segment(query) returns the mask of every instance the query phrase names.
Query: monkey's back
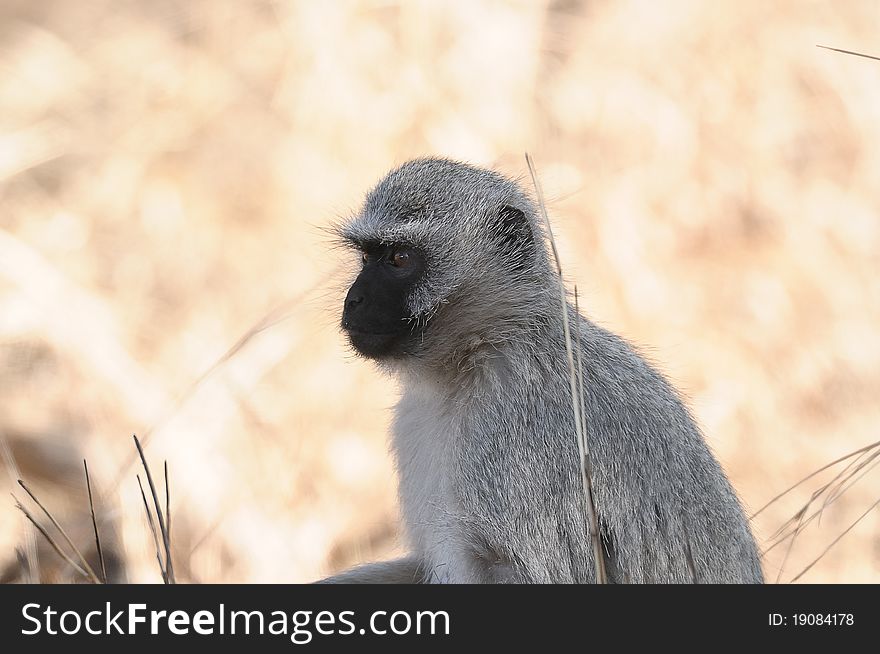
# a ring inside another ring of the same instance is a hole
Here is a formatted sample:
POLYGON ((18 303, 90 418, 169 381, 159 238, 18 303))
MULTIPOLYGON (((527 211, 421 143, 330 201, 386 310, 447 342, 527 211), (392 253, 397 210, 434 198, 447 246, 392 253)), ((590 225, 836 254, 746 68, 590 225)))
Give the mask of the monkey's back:
POLYGON ((660 374, 619 337, 581 318, 584 345, 587 421, 594 472, 593 487, 603 526, 610 538, 611 575, 619 581, 701 583, 759 583, 763 581, 759 554, 745 515, 731 485, 678 394, 660 374))
MULTIPOLYGON (((459 373, 459 391, 452 395, 433 392, 450 384, 434 385, 424 377, 408 380, 395 419, 393 447, 401 479, 400 491, 404 522, 415 550, 425 559, 426 578, 439 581, 594 582, 591 542, 588 538, 566 355, 561 335, 549 330, 537 336, 539 355, 535 356, 535 341, 520 349, 515 342, 487 348, 459 373)), ((587 426, 593 473, 593 486, 610 580, 618 582, 762 582, 759 554, 736 495, 682 402, 667 381, 621 339, 580 316, 587 426)))

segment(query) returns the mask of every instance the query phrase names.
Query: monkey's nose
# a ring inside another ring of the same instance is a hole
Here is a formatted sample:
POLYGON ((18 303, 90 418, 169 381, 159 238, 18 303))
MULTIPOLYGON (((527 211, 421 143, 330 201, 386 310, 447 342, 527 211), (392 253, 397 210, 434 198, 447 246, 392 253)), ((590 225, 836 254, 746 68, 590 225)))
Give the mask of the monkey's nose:
POLYGON ((358 305, 362 303, 364 299, 363 295, 358 294, 358 295, 349 296, 347 301, 347 305, 349 308, 353 308, 358 305))

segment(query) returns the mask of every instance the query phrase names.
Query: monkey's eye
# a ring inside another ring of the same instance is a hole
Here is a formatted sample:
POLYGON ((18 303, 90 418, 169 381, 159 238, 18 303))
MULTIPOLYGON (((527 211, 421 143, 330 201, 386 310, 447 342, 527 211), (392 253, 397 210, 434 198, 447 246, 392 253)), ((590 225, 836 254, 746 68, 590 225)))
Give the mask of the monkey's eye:
POLYGON ((369 257, 368 253, 366 252, 362 252, 362 257, 361 255, 362 263, 364 264, 368 263, 369 257))
POLYGON ((410 256, 407 252, 403 251, 397 251, 392 254, 389 260, 390 263, 396 267, 404 267, 408 265, 410 261, 410 256))

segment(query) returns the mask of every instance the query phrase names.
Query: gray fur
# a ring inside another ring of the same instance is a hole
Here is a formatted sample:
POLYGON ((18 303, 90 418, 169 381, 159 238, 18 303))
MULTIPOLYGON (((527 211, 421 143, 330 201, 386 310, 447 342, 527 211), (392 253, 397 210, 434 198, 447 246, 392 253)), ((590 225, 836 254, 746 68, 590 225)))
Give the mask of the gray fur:
MULTIPOLYGON (((516 183, 498 174, 447 160, 427 159, 410 161, 389 174, 369 195, 360 214, 339 230, 344 240, 355 243, 368 239, 419 246, 427 255, 427 272, 408 302, 422 333, 405 354, 378 362, 399 379, 403 393, 394 413, 392 449, 400 479, 399 494, 404 526, 413 554, 406 559, 357 568, 329 581, 377 581, 590 583, 595 580, 578 459, 558 287, 535 206, 516 183), (523 211, 533 238, 521 238, 513 252, 496 247, 507 228, 497 217, 505 204, 523 211)), ((761 583, 762 571, 755 543, 736 495, 682 402, 664 378, 621 339, 569 309, 574 338, 580 329, 589 448, 592 456, 593 487, 611 582, 761 583)))
POLYGON ((420 560, 414 555, 388 561, 376 562, 358 566, 323 580, 317 583, 332 584, 363 583, 392 584, 408 584, 423 583, 425 579, 420 560))

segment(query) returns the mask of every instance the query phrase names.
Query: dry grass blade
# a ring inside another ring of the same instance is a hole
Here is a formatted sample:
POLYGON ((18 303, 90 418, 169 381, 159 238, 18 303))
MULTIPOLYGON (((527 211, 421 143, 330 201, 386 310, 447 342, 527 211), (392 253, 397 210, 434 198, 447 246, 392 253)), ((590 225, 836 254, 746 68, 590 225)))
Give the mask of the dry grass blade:
MULTIPOLYGON (((777 541, 765 550, 765 554, 771 550, 794 533, 796 535, 799 530, 792 531, 791 527, 796 522, 800 522, 801 513, 807 511, 813 502, 824 494, 825 499, 821 508, 817 510, 802 524, 804 528, 813 520, 821 517, 822 512, 868 472, 873 466, 869 467, 867 471, 852 481, 853 477, 880 455, 880 449, 870 454, 871 449, 877 447, 879 443, 874 443, 843 456, 812 473, 772 500, 764 508, 805 481, 841 462, 852 457, 857 457, 848 464, 829 481, 813 492, 809 500, 803 505, 801 509, 785 522, 771 535, 770 539, 777 541)), ((754 518, 760 511, 752 516, 754 518)))
POLYGON ((796 538, 804 529, 816 519, 821 510, 816 510, 805 519, 802 518, 807 512, 811 504, 815 499, 815 493, 808 502, 804 505, 790 518, 786 522, 782 528, 782 532, 771 536, 771 540, 772 544, 763 551, 764 556, 774 549, 791 538, 792 539, 796 538))
POLYGON ((597 561, 597 578, 600 583, 607 583, 607 575, 601 539, 601 533, 598 527, 598 512, 593 501, 591 460, 587 455, 589 450, 586 441, 587 428, 585 395, 583 387, 583 378, 582 351, 583 347, 577 285, 574 286, 575 314, 577 318, 577 368, 578 396, 581 409, 581 431, 585 442, 584 450, 585 454, 583 461, 584 475, 588 488, 588 500, 593 507, 595 536, 594 541, 594 555, 597 561))
POLYGON ((799 573, 788 582, 793 583, 799 579, 817 563, 851 530, 875 508, 880 504, 880 499, 878 499, 858 518, 845 530, 827 546, 823 552, 799 573))
POLYGON ((585 497, 585 502, 588 519, 588 528, 593 546, 594 562, 597 583, 607 583, 604 558, 599 529, 597 512, 592 491, 591 466, 586 435, 586 424, 582 409, 583 405, 583 391, 578 382, 569 323, 568 305, 561 264, 538 177, 531 157, 527 152, 525 156, 536 194, 537 203, 547 230, 557 270, 561 300, 561 309, 569 372, 570 387, 575 420, 575 425, 580 461, 580 468, 585 497))
MULTIPOLYGON (((815 520, 820 522, 824 511, 880 463, 880 441, 858 449, 830 463, 809 475, 787 490, 786 493, 815 475, 849 459, 848 463, 827 482, 814 491, 806 502, 771 536, 772 544, 764 550, 764 556, 783 543, 789 541, 775 581, 780 582, 787 562, 799 535, 815 520), (820 505, 810 513, 810 509, 817 501, 820 505)), ((808 568, 813 566, 846 532, 845 530, 808 568)), ((771 500, 771 503, 783 495, 784 493, 771 500)), ((794 578, 799 578, 806 569, 794 578)))
POLYGON ((841 462, 861 454, 866 451, 871 449, 880 447, 880 440, 872 443, 847 454, 823 466, 804 477, 774 497, 758 510, 750 516, 750 520, 753 520, 770 506, 807 481, 815 476, 841 462))
POLYGON ((823 503, 823 509, 832 503, 847 491, 846 490, 874 468, 878 463, 877 459, 880 458, 880 448, 869 456, 865 457, 864 460, 859 460, 853 469, 846 477, 831 485, 826 498, 823 503), (862 470, 864 470, 853 482, 845 486, 846 483, 862 470))
POLYGON ((145 472, 150 489, 158 521, 159 530, 160 530, 165 551, 165 570, 167 578, 167 583, 171 584, 175 583, 171 553, 170 537, 166 525, 161 506, 153 479, 140 442, 135 434, 133 438, 145 472))
POLYGON ((792 529, 792 524, 801 512, 806 511, 813 501, 828 489, 834 481, 830 482, 814 493, 809 501, 771 537, 774 542, 763 551, 765 555, 771 551, 791 537, 795 537, 813 521, 819 519, 825 509, 833 503, 879 464, 880 461, 874 461, 876 454, 855 469, 833 490, 828 490, 826 498, 821 507, 817 509, 798 527, 792 529), (865 467, 864 471, 858 474, 865 467))
MULTIPOLYGON (((578 346, 577 351, 577 370, 578 396, 581 408, 581 421, 583 434, 586 434, 586 413, 585 398, 583 388, 582 348, 583 346, 580 320, 578 319, 576 327, 576 333, 578 346)), ((575 314, 579 317, 579 302, 577 285, 574 285, 575 314)))
POLYGON ((817 44, 816 47, 828 50, 837 52, 856 56, 870 59, 880 61, 880 57, 857 52, 848 50, 831 47, 817 44))
POLYGON ((86 460, 84 458, 83 462, 87 487, 90 512, 95 536, 96 548, 101 568, 101 576, 103 583, 107 584, 107 577, 105 561, 98 528, 95 511, 92 491, 90 481, 90 477, 86 460))
POLYGON ((140 476, 136 475, 138 483, 140 489, 148 523, 153 536, 156 552, 156 556, 162 578, 164 583, 168 584, 168 578, 162 558, 161 549, 156 528, 143 487, 140 476))
POLYGON ((797 536, 804 530, 804 517, 808 508, 808 504, 797 513, 798 521, 797 526, 791 536, 788 547, 779 568, 775 583, 779 584, 781 580, 786 564, 793 549, 797 536))
POLYGON ((171 524, 170 501, 170 489, 168 475, 168 465, 166 460, 163 467, 164 471, 165 497, 165 508, 166 526, 169 544, 171 540, 171 524))
MULTIPOLYGON (((36 535, 32 529, 28 528, 25 531, 25 543, 23 554, 26 565, 21 568, 27 571, 28 583, 37 584, 40 580, 40 575, 39 562, 36 544, 36 535)), ((19 470, 15 457, 5 435, 0 432, 0 454, 2 454, 9 479, 18 479, 22 477, 19 470)))
POLYGON ((43 512, 53 525, 59 532, 67 543, 77 556, 90 579, 95 583, 102 583, 82 553, 76 546, 66 532, 54 517, 42 503, 37 498, 34 494, 20 478, 17 482, 43 512))
POLYGON ((78 564, 67 554, 61 549, 57 543, 46 530, 35 518, 21 502, 13 495, 17 507, 37 530, 41 534, 60 557, 64 560, 81 575, 86 578, 92 579, 88 572, 78 564))

